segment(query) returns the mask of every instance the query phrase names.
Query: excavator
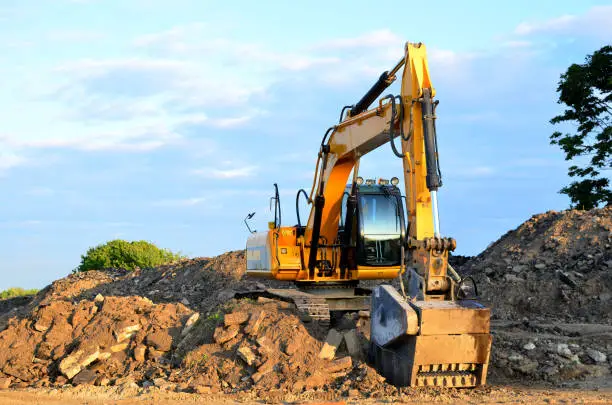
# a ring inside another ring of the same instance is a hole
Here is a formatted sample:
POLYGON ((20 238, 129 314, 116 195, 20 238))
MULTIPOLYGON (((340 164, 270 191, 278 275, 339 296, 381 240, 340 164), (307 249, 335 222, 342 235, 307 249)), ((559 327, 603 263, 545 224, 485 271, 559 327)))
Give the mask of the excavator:
POLYGON ((406 43, 403 58, 390 70, 384 72, 358 103, 342 108, 339 123, 327 129, 321 141, 310 195, 303 188, 296 195, 297 226, 282 226, 279 187, 275 184, 274 206, 275 218, 264 232, 252 232, 246 243, 247 276, 293 282, 296 289, 268 289, 265 293, 291 301, 319 322, 329 322, 331 312, 368 309, 370 313, 370 343, 368 359, 390 383, 399 386, 471 387, 485 385, 491 345, 490 311, 474 298, 476 287, 472 280, 462 278, 448 262, 448 256, 456 247, 456 240, 440 235, 437 192, 442 183, 439 165, 436 129, 436 93, 431 81, 425 45, 418 43, 406 43), (392 153, 402 160, 404 197, 399 187, 400 178, 363 180, 359 175, 359 163, 362 156, 388 143, 392 153), (301 224, 299 202, 302 195, 311 206, 308 222, 301 224), (380 96, 398 77, 402 77, 400 94, 380 96), (358 286, 363 280, 387 281, 372 290, 358 286), (399 280, 399 291, 389 284, 394 278, 399 280))

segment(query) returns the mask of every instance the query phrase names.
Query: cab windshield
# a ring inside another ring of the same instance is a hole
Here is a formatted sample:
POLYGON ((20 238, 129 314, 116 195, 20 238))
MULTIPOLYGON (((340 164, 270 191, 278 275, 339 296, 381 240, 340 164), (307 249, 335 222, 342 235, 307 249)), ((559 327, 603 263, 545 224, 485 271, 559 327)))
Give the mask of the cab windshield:
POLYGON ((399 265, 401 253, 401 225, 399 204, 397 196, 384 194, 361 194, 360 199, 361 227, 361 233, 363 236, 363 243, 360 264, 376 266, 390 266, 399 265))

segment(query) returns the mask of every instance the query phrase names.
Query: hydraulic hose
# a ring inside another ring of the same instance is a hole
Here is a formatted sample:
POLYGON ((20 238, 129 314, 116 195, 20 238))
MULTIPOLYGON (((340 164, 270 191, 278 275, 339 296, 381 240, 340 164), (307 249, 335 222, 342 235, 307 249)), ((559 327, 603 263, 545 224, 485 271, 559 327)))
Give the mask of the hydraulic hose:
POLYGON ((308 195, 304 189, 300 189, 297 194, 296 197, 296 213, 297 217, 298 227, 301 228, 301 223, 299 207, 299 200, 300 194, 303 194, 306 198, 306 199, 309 204, 313 202, 309 199, 308 195))

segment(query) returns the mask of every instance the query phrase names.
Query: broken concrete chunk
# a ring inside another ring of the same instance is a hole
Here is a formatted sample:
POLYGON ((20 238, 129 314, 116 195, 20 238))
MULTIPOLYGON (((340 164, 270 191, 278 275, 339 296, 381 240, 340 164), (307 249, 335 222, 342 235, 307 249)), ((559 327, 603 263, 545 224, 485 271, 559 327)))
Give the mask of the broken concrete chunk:
POLYGON ((357 337, 357 332, 354 328, 344 333, 344 338, 346 345, 348 351, 351 356, 361 356, 361 348, 358 336, 357 337))
POLYGON ((246 327, 245 328, 245 333, 246 333, 252 336, 256 335, 258 332, 262 322, 265 316, 265 311, 261 311, 255 312, 251 315, 248 323, 246 327))
POLYGON ((143 362, 145 360, 146 346, 140 345, 134 349, 134 359, 139 362, 143 362))
POLYGON ((74 385, 93 385, 95 382, 97 378, 97 374, 93 371, 86 369, 84 369, 80 372, 73 378, 72 383, 74 385))
POLYGON ((341 343, 343 338, 343 334, 334 329, 330 329, 327 336, 326 341, 323 346, 319 354, 319 358, 324 359, 332 360, 335 356, 337 350, 341 343))
POLYGON ((589 357, 594 361, 598 363, 606 362, 607 358, 606 354, 603 353, 597 350, 591 349, 587 349, 586 351, 589 357))
POLYGON ((200 314, 196 312, 188 318, 183 329, 181 333, 181 336, 186 336, 191 330, 197 321, 198 321, 200 314))
POLYGON ((165 330, 159 330, 154 332, 147 335, 146 340, 146 344, 154 348, 159 351, 166 352, 170 350, 172 346, 172 342, 173 340, 169 333, 165 330))
POLYGON ((98 345, 93 345, 88 347, 84 347, 75 351, 66 357, 60 362, 59 367, 60 372, 70 379, 80 372, 83 368, 99 358, 100 353, 98 345))
POLYGON ((251 376, 251 377, 256 384, 264 375, 265 375, 273 371, 277 363, 274 361, 270 359, 263 363, 258 369, 256 373, 251 376))
POLYGON ((104 296, 100 294, 97 294, 95 298, 94 297, 94 301, 97 303, 101 303, 104 302, 104 296))
POLYGON ((244 344, 238 348, 238 353, 241 358, 250 366, 254 364, 256 357, 255 355, 248 345, 244 344))
POLYGON ((164 356, 165 352, 160 351, 155 349, 151 347, 148 347, 147 356, 148 359, 151 360, 157 361, 158 360, 164 356))
POLYGON ((213 337, 216 343, 222 344, 234 338, 238 334, 239 330, 239 325, 232 325, 228 328, 218 327, 216 328, 213 337))
POLYGON ((140 324, 135 323, 137 324, 133 324, 125 326, 117 331, 113 332, 118 343, 124 342, 123 341, 131 338, 140 328, 140 324))
POLYGON ((235 313, 230 313, 225 315, 224 318, 224 322, 225 326, 239 325, 246 322, 249 318, 249 314, 246 312, 233 312, 235 313))
POLYGON ((121 343, 111 346, 110 350, 114 353, 126 350, 128 346, 128 342, 123 342, 125 343, 121 343))
POLYGON ((9 378, 0 378, 0 390, 8 389, 9 388, 11 383, 11 379, 9 378))
POLYGON ((329 373, 335 373, 352 367, 352 359, 350 356, 348 356, 332 361, 325 369, 325 371, 329 373))

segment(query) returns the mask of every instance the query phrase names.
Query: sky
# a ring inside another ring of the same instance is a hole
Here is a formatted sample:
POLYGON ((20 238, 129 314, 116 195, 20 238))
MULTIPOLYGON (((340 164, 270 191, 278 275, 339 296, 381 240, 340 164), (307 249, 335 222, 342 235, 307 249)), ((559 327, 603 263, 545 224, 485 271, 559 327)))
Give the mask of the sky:
MULTIPOLYGON (((440 101, 437 124, 440 160, 444 184, 439 192, 441 232, 458 240, 457 254, 474 255, 536 213, 569 208, 569 199, 557 191, 569 182, 564 154, 547 138, 555 130, 548 120, 562 111, 555 93, 560 76, 571 63, 578 63, 612 39, 612 6, 600 1, 516 1, 502 5, 491 1, 384 2, 384 7, 354 0, 329 2, 156 0, 0 0, 0 290, 13 286, 39 288, 75 269, 86 249, 115 238, 150 241, 195 258, 244 248, 248 234, 242 219, 255 210, 252 226, 264 230, 272 215, 268 205, 275 182, 280 186, 284 225, 295 225, 295 193, 300 188, 310 189, 319 143, 326 129, 336 123, 342 106, 355 103, 384 71, 390 69, 402 56, 405 41, 426 43, 432 80, 440 101)), ((362 159, 360 173, 365 178, 401 176, 401 163, 386 144, 362 159)))

